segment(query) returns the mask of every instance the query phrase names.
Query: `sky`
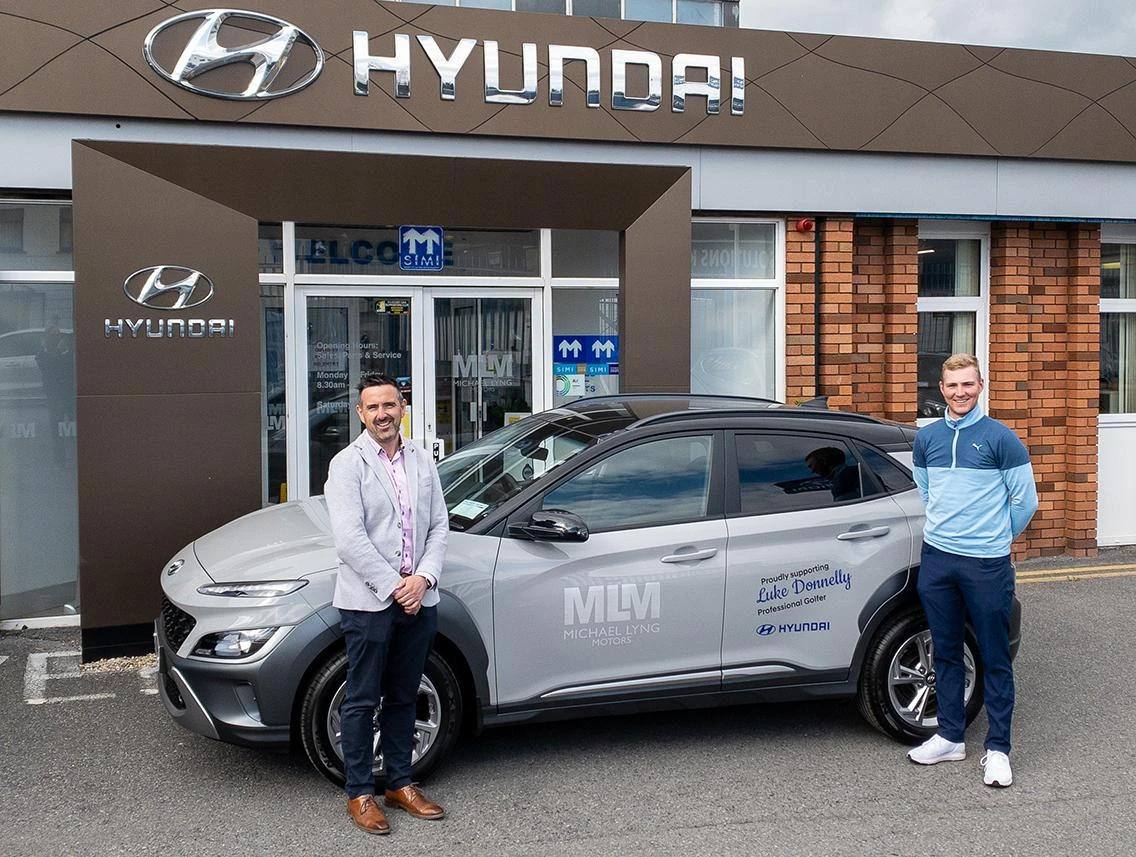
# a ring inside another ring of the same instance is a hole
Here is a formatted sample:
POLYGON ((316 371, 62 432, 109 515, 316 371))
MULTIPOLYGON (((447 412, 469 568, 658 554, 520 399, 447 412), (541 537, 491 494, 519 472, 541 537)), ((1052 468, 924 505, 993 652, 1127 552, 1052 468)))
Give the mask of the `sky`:
POLYGON ((1136 57, 1136 2, 1129 0, 951 0, 740 0, 741 27, 799 32, 851 35, 1106 54, 1136 57))

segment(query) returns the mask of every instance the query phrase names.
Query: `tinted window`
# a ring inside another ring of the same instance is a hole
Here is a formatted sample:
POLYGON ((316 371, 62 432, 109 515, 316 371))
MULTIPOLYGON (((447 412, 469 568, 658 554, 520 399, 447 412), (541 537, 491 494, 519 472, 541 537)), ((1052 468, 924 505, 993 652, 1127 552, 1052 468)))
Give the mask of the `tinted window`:
POLYGON ((864 494, 859 466, 855 457, 844 442, 836 439, 801 435, 743 434, 736 437, 740 498, 739 509, 742 514, 751 515, 824 507, 862 498, 864 494))
POLYGON ((896 493, 912 489, 915 485, 911 476, 903 467, 890 456, 870 447, 860 446, 859 451, 866 464, 880 481, 887 493, 896 493))
POLYGON ((598 532, 695 520, 706 516, 708 504, 711 440, 710 436, 683 436, 649 441, 619 451, 588 468, 548 493, 542 503, 544 509, 566 509, 582 517, 591 531, 598 532))

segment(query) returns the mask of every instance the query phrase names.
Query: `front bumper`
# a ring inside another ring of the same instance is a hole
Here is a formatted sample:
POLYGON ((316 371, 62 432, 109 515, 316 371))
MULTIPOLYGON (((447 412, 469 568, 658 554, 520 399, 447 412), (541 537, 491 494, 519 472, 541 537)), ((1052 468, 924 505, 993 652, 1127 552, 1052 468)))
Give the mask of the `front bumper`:
POLYGON ((290 743, 293 703, 307 670, 320 655, 336 642, 339 634, 316 612, 299 624, 289 629, 267 656, 247 663, 225 662, 178 656, 166 633, 166 619, 162 617, 155 621, 154 641, 158 658, 157 685, 160 698, 171 717, 189 731, 213 739, 244 746, 285 746, 290 743))

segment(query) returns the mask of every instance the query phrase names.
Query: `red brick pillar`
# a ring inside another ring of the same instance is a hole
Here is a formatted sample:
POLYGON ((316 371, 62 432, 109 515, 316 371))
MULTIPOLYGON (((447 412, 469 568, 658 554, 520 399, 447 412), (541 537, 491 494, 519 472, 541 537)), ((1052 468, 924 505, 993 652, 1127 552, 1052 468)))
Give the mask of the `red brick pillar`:
POLYGON ((786 402, 793 404, 810 399, 818 393, 815 389, 814 292, 815 252, 816 229, 803 230, 796 228, 801 217, 786 218, 785 348, 786 358, 786 402))
POLYGON ((1012 427, 1029 446, 1039 495, 1039 511, 1015 550, 1016 558, 1067 553, 1090 555, 1095 553, 1097 412, 1099 343, 1099 228, 1090 224, 1050 224, 994 223, 991 232, 991 269, 988 386, 991 415, 1012 427))
POLYGON ((858 354, 854 344, 856 322, 852 281, 853 259, 853 222, 851 218, 830 217, 825 219, 819 231, 822 255, 821 268, 821 394, 829 396, 829 408, 847 410, 855 408, 853 382, 856 373, 866 364, 867 355, 858 354))
POLYGON ((857 373, 854 383, 855 410, 890 419, 914 422, 917 408, 917 348, 918 244, 917 223, 912 220, 860 220, 855 223, 853 257, 854 323, 853 344, 857 357, 857 373))

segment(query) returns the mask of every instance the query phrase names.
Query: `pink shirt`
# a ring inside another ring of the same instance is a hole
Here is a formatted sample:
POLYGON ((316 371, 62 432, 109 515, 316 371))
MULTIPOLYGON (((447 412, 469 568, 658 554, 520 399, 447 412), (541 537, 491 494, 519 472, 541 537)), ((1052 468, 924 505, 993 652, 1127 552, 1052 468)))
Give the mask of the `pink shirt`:
POLYGON ((384 466, 394 487, 399 510, 402 533, 402 548, 399 572, 403 577, 413 573, 414 557, 414 518, 410 500, 410 491, 406 474, 405 463, 401 441, 398 450, 392 459, 375 439, 368 433, 368 437, 377 453, 380 461, 384 466))

